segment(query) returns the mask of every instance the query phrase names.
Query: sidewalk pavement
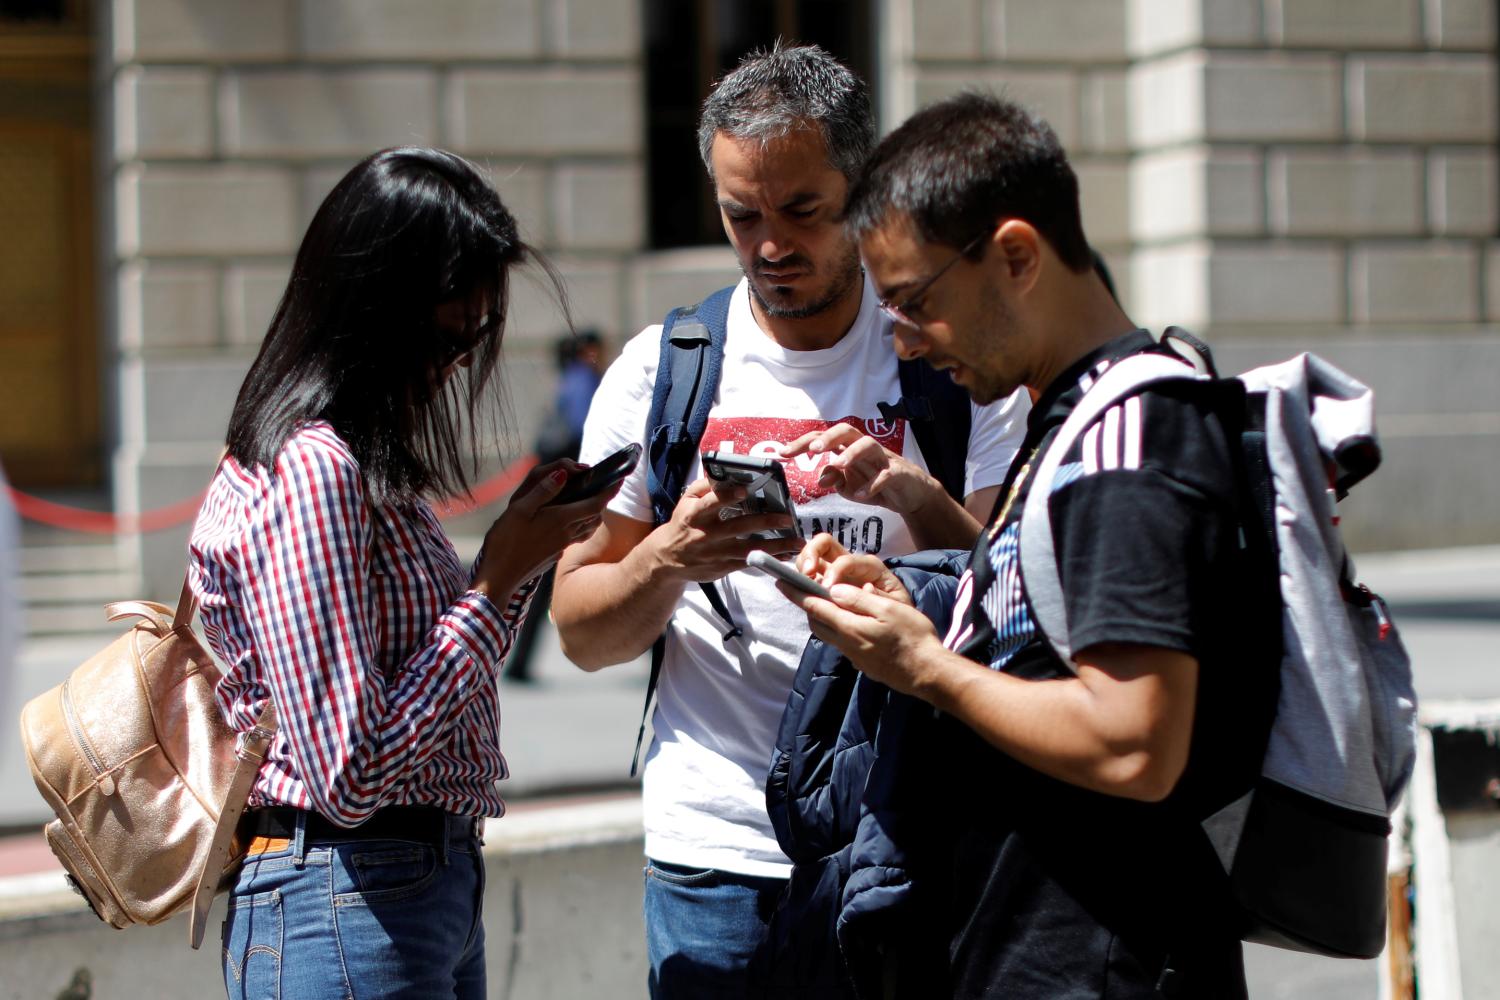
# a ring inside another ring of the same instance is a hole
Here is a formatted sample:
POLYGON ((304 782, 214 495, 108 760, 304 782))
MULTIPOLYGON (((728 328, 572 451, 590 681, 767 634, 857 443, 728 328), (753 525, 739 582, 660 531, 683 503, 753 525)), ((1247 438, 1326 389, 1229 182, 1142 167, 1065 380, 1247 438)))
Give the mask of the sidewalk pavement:
MULTIPOLYGON (((562 656, 549 622, 537 637, 530 684, 502 683, 502 742, 512 776, 501 788, 508 801, 518 804, 548 794, 587 791, 630 791, 638 784, 628 774, 642 707, 647 669, 645 658, 591 675, 577 669, 562 656)), ((1419 697, 1444 700, 1500 698, 1500 545, 1476 548, 1375 554, 1355 557, 1359 579, 1386 598, 1412 658, 1419 697)), ((1246 954, 1253 995, 1259 999, 1317 997, 1321 1000, 1363 1000, 1375 994, 1375 962, 1334 962, 1251 945, 1246 954)), ((0 828, 42 823, 48 812, 32 785, 15 737, 0 744, 0 828)), ((92 644, 35 642, 24 650, 15 705, 56 684, 92 651, 92 644)), ((37 833, 0 837, 0 877, 54 871, 55 861, 37 833)))

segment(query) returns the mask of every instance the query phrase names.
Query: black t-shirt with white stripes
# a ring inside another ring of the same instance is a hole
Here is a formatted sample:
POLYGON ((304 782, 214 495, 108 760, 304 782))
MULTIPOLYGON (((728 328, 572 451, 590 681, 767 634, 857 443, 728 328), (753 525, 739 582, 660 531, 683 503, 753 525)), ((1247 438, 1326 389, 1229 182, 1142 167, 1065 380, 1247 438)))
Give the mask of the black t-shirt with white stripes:
MULTIPOLYGON (((1081 435, 1057 470, 1051 502, 1054 537, 1072 647, 1076 652, 1100 642, 1132 642, 1184 651, 1200 658, 1212 649, 1205 616, 1220 596, 1209 586, 1215 557, 1237 538, 1232 453, 1211 397, 1188 386, 1146 391, 1115 404, 1081 435)), ((1073 365, 1038 401, 1007 489, 1002 519, 988 526, 974 552, 973 604, 958 615, 946 643, 971 658, 1000 670, 1030 677, 1070 676, 1039 631, 1023 592, 1019 554, 1020 519, 1031 484, 1030 472, 1072 409, 1114 360, 1157 347, 1145 331, 1137 331, 1110 342, 1073 365)))
MULTIPOLYGON (((994 801, 955 809, 953 900, 965 917, 953 939, 954 996, 981 995, 994 985, 1051 996, 1153 996, 1164 953, 1174 950, 1173 965, 1194 964, 1198 995, 1242 996, 1237 937, 1227 927, 1208 842, 1197 835, 1196 820, 1233 799, 1256 769, 1274 702, 1274 664, 1259 641, 1277 630, 1270 609, 1240 550, 1232 440, 1220 418, 1221 397, 1201 385, 1155 387, 1110 408, 1070 448, 1052 485, 1051 516, 1071 646, 1076 652, 1111 641, 1186 651, 1200 662, 1198 696, 1188 770, 1167 802, 1148 805, 1086 791, 1031 771, 973 738, 964 752, 995 761, 994 801)), ((1114 340, 1075 363, 1038 400, 994 522, 982 533, 961 586, 947 646, 995 669, 1035 681, 1072 677, 1040 630, 1027 600, 1019 553, 1020 522, 1032 470, 1066 417, 1108 365, 1131 354, 1158 349, 1148 333, 1138 330, 1114 340)))

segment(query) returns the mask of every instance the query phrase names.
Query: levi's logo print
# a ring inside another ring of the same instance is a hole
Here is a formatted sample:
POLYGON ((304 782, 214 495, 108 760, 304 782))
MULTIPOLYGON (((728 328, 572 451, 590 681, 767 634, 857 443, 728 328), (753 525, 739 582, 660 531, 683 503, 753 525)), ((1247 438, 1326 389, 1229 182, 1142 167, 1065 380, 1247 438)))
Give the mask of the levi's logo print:
MULTIPOLYGON (((821 431, 839 424, 848 424, 894 453, 901 454, 906 428, 904 419, 887 420, 849 416, 836 421, 767 417, 712 417, 708 422, 700 442, 701 454, 713 450, 753 458, 779 458, 779 448, 811 432, 821 431)), ((820 485, 819 476, 832 456, 825 454, 804 454, 781 460, 792 503, 799 511, 799 526, 804 538, 825 531, 851 552, 879 554, 883 547, 884 524, 880 515, 850 516, 832 512, 825 516, 801 515, 801 508, 821 498, 836 495, 835 491, 820 485)))

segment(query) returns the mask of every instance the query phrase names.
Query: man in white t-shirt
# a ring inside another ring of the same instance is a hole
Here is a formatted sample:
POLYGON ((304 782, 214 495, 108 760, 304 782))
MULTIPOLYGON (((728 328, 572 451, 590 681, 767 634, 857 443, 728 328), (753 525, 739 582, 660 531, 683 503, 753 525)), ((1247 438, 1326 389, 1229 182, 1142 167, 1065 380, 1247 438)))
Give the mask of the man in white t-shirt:
MULTIPOLYGON (((802 535, 828 531, 852 551, 887 557, 923 548, 971 546, 988 514, 1024 429, 1027 400, 1021 396, 972 411, 963 505, 952 499, 928 470, 905 419, 881 420, 878 403, 901 398, 892 334, 841 223, 845 195, 875 139, 866 86, 818 47, 778 47, 749 57, 719 83, 705 105, 699 139, 728 236, 745 274, 729 301, 721 381, 699 449, 782 458, 802 535)), ((698 461, 669 521, 655 525, 643 460, 613 499, 595 536, 566 550, 559 564, 552 609, 566 655, 586 671, 635 659, 665 632, 666 647, 644 776, 646 875, 645 916, 653 998, 745 995, 745 969, 790 869, 765 812, 764 781, 789 687, 809 632, 805 618, 763 574, 745 570, 745 557, 755 548, 788 555, 800 542, 750 541, 749 532, 789 525, 785 516, 761 515, 723 521, 718 514, 734 497, 715 494, 698 461), (713 580, 743 636, 725 640, 723 625, 696 583, 713 580)), ((588 464, 645 437, 662 331, 653 325, 631 340, 603 378, 586 424, 580 459, 588 464)))

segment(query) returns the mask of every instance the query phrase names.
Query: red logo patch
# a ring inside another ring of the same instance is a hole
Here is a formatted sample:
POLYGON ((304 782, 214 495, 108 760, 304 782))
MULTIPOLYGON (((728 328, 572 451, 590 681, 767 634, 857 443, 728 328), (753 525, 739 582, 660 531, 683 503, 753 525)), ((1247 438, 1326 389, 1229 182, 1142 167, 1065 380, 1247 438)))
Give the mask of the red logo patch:
MULTIPOLYGON (((888 421, 877 418, 868 419, 850 416, 836 421, 758 417, 713 418, 709 420, 700 444, 700 452, 705 453, 711 450, 754 458, 779 458, 779 448, 810 432, 824 430, 837 424, 847 424, 873 438, 890 451, 900 455, 904 440, 905 420, 888 421)), ((818 485, 818 477, 831 455, 826 454, 803 454, 782 461, 793 504, 802 504, 832 492, 818 485)))

